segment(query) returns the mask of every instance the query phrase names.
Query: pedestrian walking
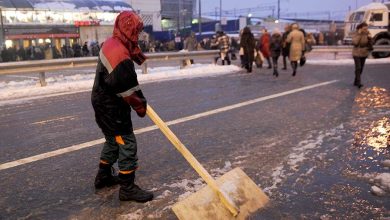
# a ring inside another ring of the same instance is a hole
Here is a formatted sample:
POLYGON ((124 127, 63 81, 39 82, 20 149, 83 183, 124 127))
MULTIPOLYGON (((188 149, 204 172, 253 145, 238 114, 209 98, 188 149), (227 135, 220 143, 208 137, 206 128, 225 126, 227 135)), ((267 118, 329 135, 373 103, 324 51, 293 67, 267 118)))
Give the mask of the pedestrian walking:
POLYGON ((287 24, 284 29, 284 32, 282 36, 282 42, 283 50, 282 48, 283 64, 283 70, 287 70, 287 58, 289 57, 289 53, 290 45, 291 44, 287 43, 287 37, 291 31, 291 25, 289 24, 287 24))
POLYGON ((126 201, 146 202, 153 199, 153 193, 143 190, 135 184, 135 172, 138 167, 137 148, 137 143, 133 131, 131 117, 131 107, 135 110, 138 116, 144 117, 146 113, 146 100, 139 86, 133 61, 140 65, 145 61, 145 57, 138 45, 138 36, 143 28, 143 23, 140 17, 135 13, 131 11, 123 11, 117 17, 114 26, 113 35, 105 41, 100 51, 96 72, 96 75, 91 97, 92 104, 95 112, 95 118, 105 137, 105 141, 100 158, 99 169, 95 179, 95 188, 99 189, 108 186, 120 183, 119 196, 119 200, 126 201), (119 173, 118 177, 112 174, 112 165, 118 161, 119 173))
POLYGON ((260 38, 260 50, 263 55, 263 57, 267 60, 268 64, 268 69, 271 69, 272 67, 271 61, 270 56, 271 58, 270 45, 270 39, 271 37, 266 28, 262 30, 262 35, 260 38))
POLYGON ((363 71, 365 63, 366 60, 368 56, 373 49, 372 39, 370 34, 368 30, 368 24, 364 22, 363 22, 356 27, 356 31, 352 39, 353 48, 352 53, 355 65, 355 75, 354 86, 360 88, 364 85, 361 82, 361 75, 363 71))
POLYGON ((278 69, 278 60, 281 54, 282 50, 282 36, 279 30, 280 29, 275 28, 272 33, 270 47, 271 54, 273 66, 273 74, 276 78, 277 77, 279 76, 278 69))
POLYGON ((299 62, 302 57, 303 53, 303 51, 305 48, 305 39, 304 35, 301 30, 300 32, 299 26, 297 23, 293 23, 291 27, 292 30, 287 37, 286 42, 290 44, 289 59, 290 60, 293 71, 292 76, 296 76, 296 74, 298 66, 298 60, 299 62))
POLYGON ((222 65, 225 65, 225 59, 228 65, 232 64, 231 63, 229 55, 230 49, 230 38, 222 31, 218 31, 217 34, 217 40, 216 44, 219 45, 220 55, 222 61, 222 65))
POLYGON ((240 51, 242 47, 243 53, 242 59, 244 66, 248 73, 252 72, 252 67, 254 60, 255 46, 256 44, 255 39, 249 27, 245 27, 243 30, 240 41, 240 51))

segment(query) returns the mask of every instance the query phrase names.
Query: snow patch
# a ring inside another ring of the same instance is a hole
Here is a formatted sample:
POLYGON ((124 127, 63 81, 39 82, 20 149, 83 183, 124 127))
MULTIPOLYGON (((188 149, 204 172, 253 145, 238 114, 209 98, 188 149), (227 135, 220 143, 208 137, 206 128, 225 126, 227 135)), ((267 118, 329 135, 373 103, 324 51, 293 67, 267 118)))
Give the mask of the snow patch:
POLYGON ((162 194, 156 197, 156 199, 163 199, 167 197, 172 194, 172 192, 168 190, 165 190, 162 194))
MULTIPOLYGON (((272 172, 271 177, 273 181, 273 185, 264 188, 264 192, 271 194, 271 191, 277 188, 278 184, 279 186, 283 180, 284 179, 286 178, 285 170, 283 165, 282 165, 280 166, 279 166, 274 169, 273 170, 273 174, 272 172)), ((261 187, 260 184, 259 187, 261 187)))
MULTIPOLYGON (((339 133, 344 129, 344 125, 342 124, 338 126, 327 131, 323 131, 319 132, 317 136, 313 138, 313 134, 310 134, 306 140, 299 142, 297 146, 293 148, 291 153, 286 157, 287 161, 283 163, 274 169, 271 176, 273 183, 271 186, 264 188, 264 191, 271 194, 271 191, 275 189, 281 184, 283 180, 290 176, 295 172, 299 170, 299 166, 301 162, 305 161, 310 153, 321 146, 325 139, 325 138, 330 139, 334 139, 339 137, 339 133)), ((316 168, 312 166, 305 174, 310 174, 316 168)), ((316 155, 322 160, 325 155, 316 155)))
POLYGON ((193 180, 184 179, 179 182, 170 184, 169 185, 165 184, 163 185, 171 188, 178 188, 184 190, 185 192, 179 196, 178 201, 180 201, 186 198, 193 193, 205 186, 205 185, 204 181, 200 178, 193 180))
POLYGON ((221 176, 227 172, 231 170, 232 170, 232 166, 230 165, 232 165, 230 161, 226 161, 225 164, 226 165, 222 168, 211 169, 211 173, 212 173, 214 177, 218 177, 221 176))
MULTIPOLYGON (((75 74, 77 75, 65 76, 61 75, 49 77, 45 80, 49 83, 44 87, 37 86, 37 81, 31 79, 20 81, 0 82, 0 106, 18 103, 28 102, 31 99, 44 98, 49 95, 51 96, 62 93, 69 92, 75 93, 80 92, 91 91, 94 82, 95 74, 75 74)), ((182 69, 179 67, 166 67, 152 68, 148 69, 148 74, 141 74, 139 69, 138 72, 138 79, 140 83, 149 83, 158 81, 177 80, 186 78, 207 77, 227 74, 240 71, 239 67, 233 65, 227 66, 222 66, 206 64, 198 64, 182 69)))
POLYGON ((123 215, 118 216, 117 220, 139 220, 144 219, 143 211, 140 209, 136 210, 135 212, 123 215))

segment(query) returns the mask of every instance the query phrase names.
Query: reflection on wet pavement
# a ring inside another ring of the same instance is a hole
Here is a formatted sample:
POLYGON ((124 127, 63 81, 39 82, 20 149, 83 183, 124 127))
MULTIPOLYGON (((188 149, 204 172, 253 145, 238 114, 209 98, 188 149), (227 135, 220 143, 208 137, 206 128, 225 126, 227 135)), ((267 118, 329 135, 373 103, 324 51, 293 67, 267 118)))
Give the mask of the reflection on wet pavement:
POLYGON ((386 89, 378 87, 369 87, 371 88, 367 88, 363 89, 357 96, 356 95, 355 102, 359 108, 357 112, 361 114, 368 113, 367 111, 371 109, 384 108, 390 108, 390 95, 388 91, 386 89))
POLYGON ((379 151, 384 151, 382 150, 390 145, 389 133, 390 135, 390 123, 388 118, 384 118, 374 123, 371 130, 367 134, 367 145, 368 145, 374 148, 374 150, 379 151))
POLYGON ((354 146, 356 151, 361 153, 358 157, 362 160, 371 160, 374 162, 381 159, 385 159, 382 157, 389 153, 388 147, 390 146, 390 121, 389 117, 390 113, 390 94, 385 88, 373 87, 371 88, 367 88, 363 90, 356 96, 355 100, 356 106, 353 117, 356 120, 352 123, 357 130, 354 135, 354 146))
POLYGON ((273 206, 257 217, 266 219, 281 218, 285 215, 297 217, 297 219, 377 219, 390 217, 390 204, 388 199, 390 186, 378 183, 388 181, 389 168, 383 165, 384 160, 390 160, 390 95, 388 90, 378 87, 371 87, 358 91, 350 111, 341 125, 327 130, 312 131, 295 147, 291 151, 285 162, 275 169, 272 175, 275 184, 263 190, 275 192, 271 194, 273 206), (372 192, 372 187, 382 190, 383 195, 372 192), (311 207, 322 207, 311 211, 306 208, 311 207), (292 159, 295 167, 290 167, 292 159), (285 214, 279 211, 286 210, 285 214), (384 181, 379 181, 381 176, 384 181))

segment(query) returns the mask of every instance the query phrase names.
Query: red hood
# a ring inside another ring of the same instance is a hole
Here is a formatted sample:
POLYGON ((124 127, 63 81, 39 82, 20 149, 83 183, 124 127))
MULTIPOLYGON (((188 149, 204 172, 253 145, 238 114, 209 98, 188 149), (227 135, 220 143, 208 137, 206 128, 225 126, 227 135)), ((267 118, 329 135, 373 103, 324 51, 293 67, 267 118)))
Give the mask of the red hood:
POLYGON ((113 33, 113 37, 115 38, 119 38, 124 45, 128 48, 130 47, 130 43, 132 42, 133 46, 137 45, 139 33, 143 30, 143 24, 142 20, 135 12, 129 11, 123 11, 117 16, 114 27, 113 33))

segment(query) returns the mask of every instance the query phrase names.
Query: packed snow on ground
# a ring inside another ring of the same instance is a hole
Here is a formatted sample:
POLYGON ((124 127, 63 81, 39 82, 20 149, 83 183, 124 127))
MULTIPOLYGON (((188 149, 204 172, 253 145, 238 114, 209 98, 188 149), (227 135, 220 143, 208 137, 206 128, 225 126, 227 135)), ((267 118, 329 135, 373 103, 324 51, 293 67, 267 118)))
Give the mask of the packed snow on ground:
MULTIPOLYGON (((272 181, 272 185, 265 188, 264 189, 265 192, 271 194, 273 190, 277 189, 284 180, 289 176, 290 176, 298 170, 299 170, 301 163, 306 160, 310 157, 310 153, 316 149, 320 148, 323 143, 325 139, 329 139, 338 138, 340 132, 344 131, 344 126, 345 125, 341 124, 334 128, 330 129, 326 131, 320 131, 314 138, 311 134, 306 140, 299 142, 297 146, 293 148, 291 153, 286 157, 287 162, 281 164, 274 169, 271 175, 272 181)), ((305 174, 310 174, 317 167, 311 167, 305 174)), ((317 157, 322 157, 325 155, 317 155, 317 157)))
MULTIPOLYGON (((354 65, 354 61, 352 58, 348 59, 339 59, 335 60, 323 59, 318 59, 312 58, 314 59, 307 59, 307 64, 316 65, 354 65)), ((373 64, 390 64, 390 58, 385 58, 381 59, 368 59, 366 60, 366 64, 370 65, 373 64)))
MULTIPOLYGON (((46 78, 47 86, 41 87, 35 79, 27 78, 26 80, 20 81, 0 82, 0 106, 3 105, 15 103, 15 100, 19 99, 23 101, 27 101, 33 97, 71 92, 74 93, 86 91, 91 91, 95 75, 96 74, 78 74, 69 76, 60 75, 46 78)), ((181 69, 178 67, 170 67, 148 68, 148 74, 142 74, 141 70, 137 70, 138 78, 142 88, 142 84, 159 81, 158 82, 169 80, 176 80, 186 78, 213 76, 231 73, 240 71, 240 68, 234 65, 226 66, 222 66, 210 64, 197 64, 181 69)))

